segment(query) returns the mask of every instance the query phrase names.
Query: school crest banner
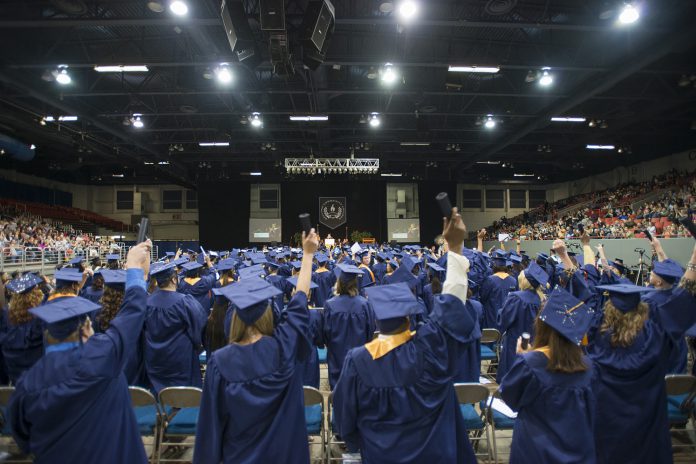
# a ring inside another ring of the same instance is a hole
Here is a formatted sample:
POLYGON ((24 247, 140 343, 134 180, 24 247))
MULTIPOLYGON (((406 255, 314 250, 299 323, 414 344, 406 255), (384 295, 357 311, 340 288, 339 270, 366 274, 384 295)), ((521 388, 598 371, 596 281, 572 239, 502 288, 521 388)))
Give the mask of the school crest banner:
POLYGON ((334 229, 346 223, 346 209, 346 197, 319 197, 319 222, 330 229, 334 229))

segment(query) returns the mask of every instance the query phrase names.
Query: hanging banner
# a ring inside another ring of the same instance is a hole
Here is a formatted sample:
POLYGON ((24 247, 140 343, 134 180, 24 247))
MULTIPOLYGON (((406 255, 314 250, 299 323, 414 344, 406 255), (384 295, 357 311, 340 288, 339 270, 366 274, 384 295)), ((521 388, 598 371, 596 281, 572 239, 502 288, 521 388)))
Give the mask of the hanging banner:
POLYGON ((319 222, 330 229, 334 229, 346 223, 346 197, 319 197, 319 222))

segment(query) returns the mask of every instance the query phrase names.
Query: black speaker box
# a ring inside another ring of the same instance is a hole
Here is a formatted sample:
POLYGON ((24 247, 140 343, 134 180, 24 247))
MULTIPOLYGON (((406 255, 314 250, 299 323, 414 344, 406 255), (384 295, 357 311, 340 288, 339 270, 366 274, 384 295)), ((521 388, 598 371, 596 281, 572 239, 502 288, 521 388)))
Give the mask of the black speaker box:
POLYGON ((260 6, 260 22, 262 30, 276 31, 285 30, 286 28, 285 23, 284 0, 259 0, 260 6))
POLYGON ((249 65, 253 68, 261 62, 260 54, 256 44, 254 36, 248 22, 248 18, 242 2, 230 0, 222 0, 221 7, 221 16, 226 35, 232 51, 236 53, 239 61, 249 65))
POLYGON ((302 31, 304 40, 313 44, 317 51, 322 51, 325 42, 329 34, 332 32, 335 20, 335 10, 330 0, 323 0, 318 2, 313 2, 309 4, 304 17, 302 31))

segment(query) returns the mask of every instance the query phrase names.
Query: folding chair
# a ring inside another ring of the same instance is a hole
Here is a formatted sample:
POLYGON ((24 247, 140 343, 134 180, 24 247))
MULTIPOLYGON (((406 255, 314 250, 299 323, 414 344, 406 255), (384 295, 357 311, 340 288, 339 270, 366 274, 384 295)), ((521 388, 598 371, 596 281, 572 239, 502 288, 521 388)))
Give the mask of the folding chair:
POLYGON ((485 408, 481 408, 481 412, 477 412, 475 408, 475 404, 485 404, 489 396, 489 390, 483 384, 475 383, 456 383, 454 386, 461 413, 463 417, 469 437, 477 457, 478 458, 484 457, 485 462, 491 463, 495 455, 490 435, 490 425, 486 417, 485 408), (479 453, 479 444, 483 439, 486 443, 486 453, 479 453))
POLYGON ((482 330, 482 335, 480 344, 481 360, 481 374, 488 378, 495 380, 495 375, 499 361, 499 357, 501 334, 497 329, 489 328, 482 330), (485 372, 483 365, 484 361, 488 362, 485 372))
POLYGON ((311 457, 312 446, 316 444, 312 438, 317 436, 320 438, 321 450, 321 458, 320 463, 324 462, 326 458, 325 431, 324 424, 325 420, 324 411, 324 398, 320 391, 315 388, 308 386, 303 386, 305 417, 308 437, 310 437, 309 444, 311 457))
POLYGON ((152 450, 150 454, 149 461, 153 464, 157 457, 160 428, 164 420, 165 416, 161 410, 158 402, 149 390, 135 386, 129 386, 129 391, 131 400, 131 404, 134 410, 140 434, 143 437, 152 437, 152 450))
POLYGON ((337 456, 333 456, 334 449, 333 451, 332 445, 334 445, 344 451, 345 451, 345 442, 342 441, 335 438, 333 427, 333 392, 330 392, 328 400, 328 410, 327 421, 328 425, 326 445, 326 455, 327 463, 330 464, 333 462, 342 462, 342 450, 337 456))
POLYGON ((202 391, 199 387, 167 387, 159 392, 159 402, 162 410, 168 411, 160 428, 160 436, 156 462, 188 462, 192 460, 182 456, 176 457, 176 452, 182 448, 193 448, 195 442, 186 441, 186 437, 195 437, 202 391), (167 446, 171 446, 174 456, 163 458, 164 453, 167 446))
POLYGON ((696 433, 696 429, 693 421, 696 420, 696 411, 694 403, 696 396, 696 377, 691 375, 677 374, 673 374, 665 376, 667 399, 668 418, 670 426, 670 433, 672 440, 672 448, 675 456, 683 457, 682 453, 676 454, 678 450, 688 453, 692 456, 696 456, 696 443, 693 438, 696 433), (691 427, 688 426, 691 420, 691 427))
POLYGON ((0 388, 0 413, 2 422, 2 426, 0 430, 0 451, 9 454, 1 460, 4 463, 30 463, 34 460, 29 456, 24 455, 18 447, 12 436, 10 424, 6 414, 6 409, 10 399, 15 389, 14 387, 4 386, 0 388))
MULTIPOLYGON (((499 462, 497 457, 501 454, 509 455, 509 453, 500 453, 496 436, 496 431, 508 431, 512 432, 514 425, 516 419, 507 416, 491 407, 492 402, 494 398, 502 400, 498 389, 494 394, 487 400, 484 407, 486 416, 491 428, 491 432, 493 444, 494 459, 496 463, 499 462)), ((512 434, 511 432, 509 437, 500 437, 512 439, 512 434)))

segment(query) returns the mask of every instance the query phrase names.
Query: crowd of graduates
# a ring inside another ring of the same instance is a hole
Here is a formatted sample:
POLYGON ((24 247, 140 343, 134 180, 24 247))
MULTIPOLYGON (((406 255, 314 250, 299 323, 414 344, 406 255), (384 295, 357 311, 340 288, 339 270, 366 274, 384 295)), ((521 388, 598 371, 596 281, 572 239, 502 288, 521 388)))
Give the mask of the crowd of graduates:
POLYGON ((4 416, 19 447, 40 463, 145 463, 147 459, 128 394, 128 384, 158 392, 173 385, 203 388, 193 460, 197 463, 309 463, 302 387, 319 387, 319 348, 327 349, 328 381, 333 394, 332 430, 366 463, 476 463, 455 394, 454 382, 480 382, 482 329, 495 328, 503 334, 497 377, 500 396, 516 413, 510 462, 562 463, 672 462, 666 407, 665 374, 687 372, 687 336, 696 336, 696 245, 686 270, 664 254, 658 238, 650 241, 656 256, 647 288, 630 284, 620 260, 609 261, 601 244, 594 249, 587 233, 582 236, 583 253, 570 254, 562 240, 556 240, 550 253, 531 257, 520 251, 471 249, 464 246, 465 226, 455 208, 450 218, 443 218, 444 246, 437 252, 418 246, 342 246, 327 249, 313 230, 303 235, 302 248, 242 249, 172 253, 151 264, 149 241, 131 248, 124 264, 110 254, 103 266, 91 267, 78 257, 56 272, 53 281, 28 272, 8 282, 1 292, 0 342, 5 381, 16 387, 4 416), (205 379, 200 370, 200 353, 206 354, 205 379), (520 338, 528 332, 532 340, 526 348, 520 338))

